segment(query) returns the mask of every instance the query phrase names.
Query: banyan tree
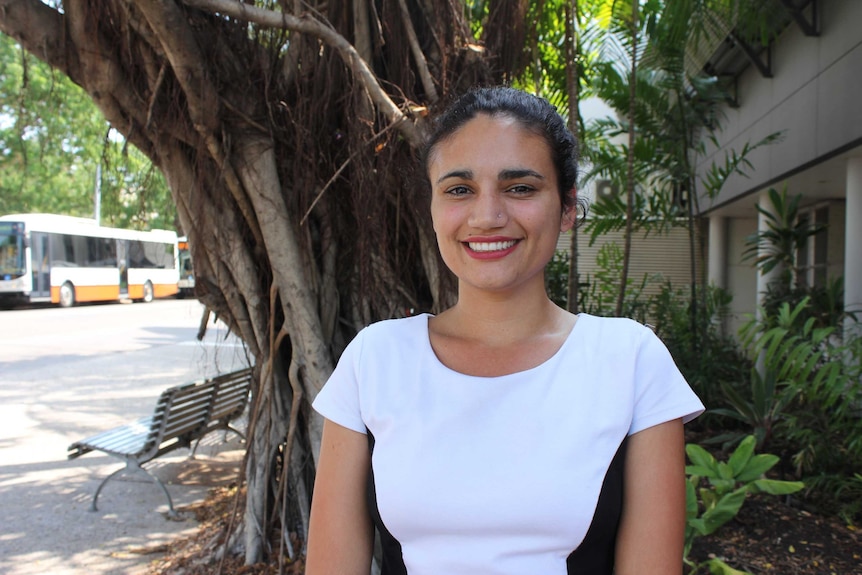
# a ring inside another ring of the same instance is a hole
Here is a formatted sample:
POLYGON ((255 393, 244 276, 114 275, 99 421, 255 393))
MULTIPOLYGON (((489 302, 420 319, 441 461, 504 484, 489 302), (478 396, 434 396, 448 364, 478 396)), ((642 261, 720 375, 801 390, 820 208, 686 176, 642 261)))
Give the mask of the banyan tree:
POLYGON ((242 338, 254 359, 256 378, 246 454, 244 515, 233 535, 248 563, 269 560, 282 551, 291 553, 289 533, 304 539, 322 421, 309 407, 345 346, 360 328, 375 320, 442 308, 452 301, 454 282, 440 262, 427 211, 428 196, 414 159, 429 117, 453 95, 472 85, 505 82, 520 71, 527 27, 528 2, 513 0, 462 3, 456 0, 318 0, 288 2, 215 0, 0 0, 0 29, 87 92, 113 127, 150 158, 166 177, 194 258, 199 299, 242 338))

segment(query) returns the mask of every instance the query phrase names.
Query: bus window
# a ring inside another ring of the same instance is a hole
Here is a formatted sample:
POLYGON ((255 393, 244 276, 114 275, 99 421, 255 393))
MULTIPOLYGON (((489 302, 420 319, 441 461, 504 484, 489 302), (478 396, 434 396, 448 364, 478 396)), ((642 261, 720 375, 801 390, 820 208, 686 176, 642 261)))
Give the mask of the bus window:
POLYGON ((25 274, 25 254, 23 236, 23 228, 20 224, 12 222, 0 222, 0 279, 9 280, 18 278, 25 274))

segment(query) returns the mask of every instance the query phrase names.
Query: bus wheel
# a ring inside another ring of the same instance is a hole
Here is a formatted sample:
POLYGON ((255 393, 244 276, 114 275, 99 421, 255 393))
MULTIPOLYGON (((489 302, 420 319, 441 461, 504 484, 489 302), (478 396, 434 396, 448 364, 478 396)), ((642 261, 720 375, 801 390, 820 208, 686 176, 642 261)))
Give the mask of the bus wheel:
POLYGON ((146 281, 143 287, 143 295, 142 302, 147 303, 152 302, 154 298, 154 289, 152 284, 150 281, 146 281))
POLYGON ((75 292, 74 288, 71 283, 67 282, 60 287, 59 294, 59 302, 62 307, 67 308, 72 307, 75 303, 75 292))

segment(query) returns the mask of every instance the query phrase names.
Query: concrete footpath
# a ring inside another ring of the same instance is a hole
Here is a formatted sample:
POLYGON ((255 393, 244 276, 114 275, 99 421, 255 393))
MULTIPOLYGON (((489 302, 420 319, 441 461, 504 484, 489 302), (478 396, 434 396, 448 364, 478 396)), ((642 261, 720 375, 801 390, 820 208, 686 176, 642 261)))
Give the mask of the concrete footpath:
MULTIPOLYGON (((162 491, 143 474, 125 474, 107 483, 100 496, 98 512, 88 510, 97 486, 106 475, 125 465, 120 460, 94 452, 69 461, 66 456, 69 443, 151 413, 160 392, 167 387, 247 366, 247 359, 240 341, 227 335, 223 325, 212 325, 203 343, 194 339, 201 312, 198 303, 173 301, 134 306, 149 313, 167 310, 171 319, 155 327, 139 327, 126 332, 111 328, 114 348, 99 354, 70 351, 76 340, 52 343, 62 348, 50 358, 30 357, 45 337, 30 333, 15 340, 0 340, 0 347, 20 346, 14 353, 24 361, 0 357, 0 575, 52 574, 57 575, 145 574, 151 561, 162 556, 166 544, 182 535, 194 533, 197 524, 186 507, 203 500, 212 487, 235 482, 245 447, 231 433, 226 444, 220 432, 209 435, 198 450, 196 459, 188 460, 189 450, 178 450, 147 465, 167 486, 181 519, 168 519, 167 502, 162 491)), ((0 324, 5 330, 13 317, 14 312, 0 312, 0 324)), ((88 313, 75 308, 57 313, 88 313)))

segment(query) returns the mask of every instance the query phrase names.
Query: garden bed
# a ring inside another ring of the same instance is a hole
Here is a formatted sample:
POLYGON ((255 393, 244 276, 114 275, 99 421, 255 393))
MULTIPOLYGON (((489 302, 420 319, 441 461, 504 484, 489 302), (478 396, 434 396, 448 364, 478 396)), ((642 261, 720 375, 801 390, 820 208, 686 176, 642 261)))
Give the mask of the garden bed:
MULTIPOLYGON (((712 557, 719 557, 734 568, 761 575, 862 575, 862 530, 848 526, 837 520, 798 509, 773 496, 750 496, 737 517, 710 536, 699 539, 692 550, 692 558, 702 561, 712 557)), ((276 565, 242 566, 242 557, 227 557, 219 572, 220 561, 213 560, 214 545, 220 542, 224 527, 228 523, 235 495, 235 490, 215 489, 206 501, 192 509, 202 525, 193 536, 171 544, 165 556, 152 564, 151 573, 163 575, 214 575, 219 574, 271 575, 279 572, 276 565)), ((285 567, 285 574, 303 573, 301 564, 285 567)))

